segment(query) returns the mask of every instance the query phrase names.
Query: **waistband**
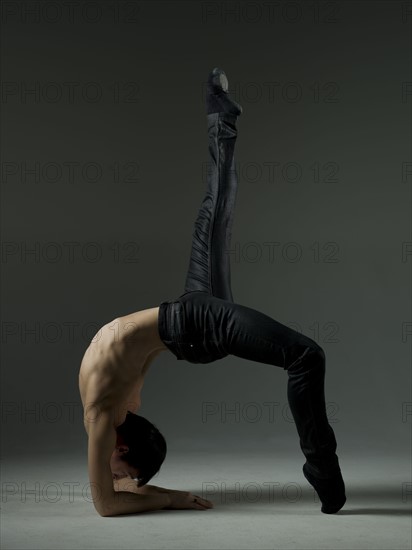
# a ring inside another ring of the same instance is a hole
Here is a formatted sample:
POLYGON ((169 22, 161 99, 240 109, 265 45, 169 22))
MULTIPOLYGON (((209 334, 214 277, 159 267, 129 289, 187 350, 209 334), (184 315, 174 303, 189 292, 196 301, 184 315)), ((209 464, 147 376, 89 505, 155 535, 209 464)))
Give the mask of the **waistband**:
POLYGON ((178 359, 183 359, 179 351, 178 341, 181 333, 181 320, 179 316, 181 306, 182 305, 175 301, 165 301, 160 303, 159 307, 158 326, 159 335, 162 341, 177 358, 178 359))

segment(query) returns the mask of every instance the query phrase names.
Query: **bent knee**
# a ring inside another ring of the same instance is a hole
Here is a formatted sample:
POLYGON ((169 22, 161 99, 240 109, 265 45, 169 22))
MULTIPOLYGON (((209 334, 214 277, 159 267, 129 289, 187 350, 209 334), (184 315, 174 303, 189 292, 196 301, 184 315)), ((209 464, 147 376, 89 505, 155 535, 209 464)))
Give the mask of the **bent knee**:
POLYGON ((314 346, 313 351, 312 353, 324 363, 326 358, 324 350, 320 345, 316 344, 316 346, 314 346))
POLYGON ((325 353, 322 347, 314 341, 302 348, 296 348, 290 357, 289 364, 286 368, 286 370, 304 371, 316 369, 325 370, 325 353))

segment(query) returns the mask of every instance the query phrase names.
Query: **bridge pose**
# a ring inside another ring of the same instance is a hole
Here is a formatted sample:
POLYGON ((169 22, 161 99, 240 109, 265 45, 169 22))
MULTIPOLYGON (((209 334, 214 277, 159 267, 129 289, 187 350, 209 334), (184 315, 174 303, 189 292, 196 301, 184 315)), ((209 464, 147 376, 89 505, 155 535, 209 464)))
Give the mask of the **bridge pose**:
POLYGON ((345 487, 336 452, 337 444, 333 430, 327 419, 324 390, 325 368, 325 352, 315 341, 256 310, 234 302, 231 287, 229 251, 237 186, 234 153, 237 136, 237 120, 243 108, 230 97, 227 78, 223 70, 216 68, 209 74, 206 99, 209 163, 206 192, 195 221, 190 258, 183 293, 175 299, 162 302, 159 306, 135 312, 118 318, 101 328, 85 352, 79 372, 79 387, 84 409, 84 423, 88 436, 88 466, 95 508, 101 516, 110 516, 166 508, 189 508, 203 510, 213 507, 213 503, 189 492, 162 488, 146 484, 160 469, 167 452, 166 441, 155 425, 136 413, 140 406, 140 395, 145 375, 151 362, 162 351, 171 352, 177 359, 195 363, 210 363, 230 355, 283 368, 288 373, 287 397, 299 437, 300 448, 306 460, 303 466, 303 474, 320 496, 322 513, 337 513, 346 502, 345 487))

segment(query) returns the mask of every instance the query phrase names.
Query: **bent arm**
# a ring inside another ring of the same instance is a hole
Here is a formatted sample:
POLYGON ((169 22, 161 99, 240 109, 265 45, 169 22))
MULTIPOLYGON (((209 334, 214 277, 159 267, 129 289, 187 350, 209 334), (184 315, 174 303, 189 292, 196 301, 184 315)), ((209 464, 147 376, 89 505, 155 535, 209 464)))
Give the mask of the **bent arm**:
POLYGON ((170 506, 171 502, 170 496, 166 493, 160 494, 136 494, 124 491, 119 491, 114 494, 113 502, 109 509, 103 514, 104 517, 121 515, 122 514, 127 514, 140 513, 148 511, 152 511, 166 508, 170 506))
POLYGON ((89 425, 88 458, 88 467, 92 498, 96 511, 103 517, 137 513, 165 508, 170 505, 170 497, 167 493, 155 495, 134 494, 124 491, 115 491, 113 485, 113 479, 110 467, 110 459, 116 444, 117 436, 110 411, 102 411, 89 425))
POLYGON ((203 510, 213 508, 213 502, 193 494, 191 492, 169 489, 153 485, 145 485, 141 487, 138 487, 136 482, 130 478, 126 477, 114 481, 114 487, 115 491, 127 491, 146 497, 155 497, 168 495, 170 499, 170 504, 165 507, 175 509, 192 509, 203 510))
POLYGON ((188 495, 191 493, 187 491, 176 490, 164 488, 159 486, 151 485, 147 484, 141 487, 138 487, 137 482, 129 477, 120 478, 113 481, 113 487, 116 492, 120 492, 124 491, 144 495, 155 495, 163 493, 169 493, 167 494, 176 493, 183 495, 188 495))

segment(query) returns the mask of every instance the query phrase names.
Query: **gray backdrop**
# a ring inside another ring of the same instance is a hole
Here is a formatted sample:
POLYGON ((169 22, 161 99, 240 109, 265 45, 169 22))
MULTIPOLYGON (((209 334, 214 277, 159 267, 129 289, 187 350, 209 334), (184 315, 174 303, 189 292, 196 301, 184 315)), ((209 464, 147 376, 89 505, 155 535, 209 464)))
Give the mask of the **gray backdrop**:
MULTIPOLYGON (((3 9, 2 104, 2 415, 3 455, 48 456, 59 453, 85 453, 86 443, 78 385, 79 363, 94 331, 117 316, 155 306, 182 293, 190 250, 193 225, 206 186, 207 148, 204 85, 209 71, 218 65, 227 72, 231 94, 245 109, 238 121, 236 156, 239 184, 232 238, 232 287, 235 301, 259 310, 315 339, 327 352, 326 397, 329 418, 338 440, 338 453, 410 453, 411 397, 411 119, 411 5, 399 1, 259 2, 84 2, 81 7, 60 2, 36 3, 8 2, 3 9)), ((179 362, 167 351, 152 362, 143 390, 140 413, 158 425, 172 448, 212 449, 269 446, 279 450, 288 437, 301 455, 286 396, 287 375, 282 369, 230 357, 207 366, 179 362)))

